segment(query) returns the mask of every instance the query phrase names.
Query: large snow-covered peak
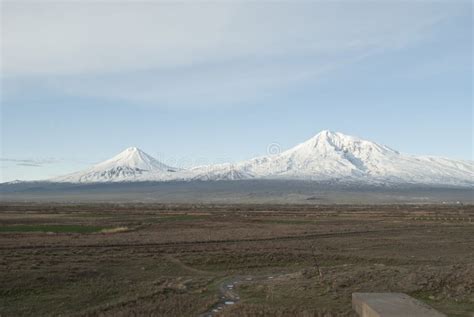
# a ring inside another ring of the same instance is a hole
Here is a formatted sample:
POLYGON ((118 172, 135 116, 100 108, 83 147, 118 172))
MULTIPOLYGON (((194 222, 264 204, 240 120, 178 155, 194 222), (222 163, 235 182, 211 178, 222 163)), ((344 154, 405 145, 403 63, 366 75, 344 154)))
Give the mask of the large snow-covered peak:
POLYGON ((402 154, 384 145, 338 132, 324 130, 308 140, 282 153, 254 159, 236 164, 235 174, 248 175, 254 178, 277 179, 300 179, 320 181, 332 181, 391 184, 395 183, 459 185, 473 184, 473 162, 465 162, 435 158, 429 159, 402 154))
POLYGON ((398 154, 398 152, 386 146, 377 143, 341 133, 328 130, 323 130, 308 140, 287 151, 289 155, 298 152, 302 155, 316 156, 327 156, 336 153, 351 153, 358 156, 359 155, 366 157, 377 155, 383 155, 398 154))

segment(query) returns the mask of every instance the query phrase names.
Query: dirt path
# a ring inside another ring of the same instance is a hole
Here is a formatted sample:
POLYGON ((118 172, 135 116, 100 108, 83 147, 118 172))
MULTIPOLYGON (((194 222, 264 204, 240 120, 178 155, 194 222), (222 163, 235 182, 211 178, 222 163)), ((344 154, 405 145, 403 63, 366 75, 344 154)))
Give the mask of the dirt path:
POLYGON ((185 270, 195 273, 199 274, 214 275, 214 273, 208 271, 202 270, 197 269, 190 266, 182 262, 178 259, 174 257, 171 255, 165 255, 164 258, 172 263, 173 263, 182 268, 185 270))
POLYGON ((215 316, 220 313, 224 310, 236 304, 240 301, 240 297, 236 289, 239 284, 256 282, 266 280, 270 280, 278 277, 281 275, 276 275, 254 276, 255 275, 236 276, 228 278, 219 283, 218 288, 219 301, 215 304, 207 311, 199 315, 199 317, 211 317, 215 316))
POLYGON ((211 317, 216 315, 221 312, 228 307, 233 305, 239 302, 240 298, 236 290, 235 291, 235 286, 245 280, 245 278, 252 279, 249 277, 234 276, 236 277, 224 279, 218 286, 218 293, 219 299, 217 303, 212 306, 209 310, 199 315, 199 317, 211 317))
MULTIPOLYGON (((218 284, 218 294, 219 300, 207 311, 199 315, 201 317, 209 317, 214 316, 218 313, 223 310, 228 306, 236 304, 240 299, 240 298, 235 289, 236 285, 244 281, 252 281, 254 278, 247 276, 244 277, 240 276, 236 276, 231 278, 226 278, 218 284)), ((194 268, 182 262, 178 259, 170 255, 165 255, 164 258, 174 264, 185 270, 198 274, 215 275, 214 273, 207 271, 194 268)))
MULTIPOLYGON (((251 281, 254 279, 249 276, 236 276, 234 277, 228 277, 221 281, 218 285, 218 294, 219 300, 209 310, 204 313, 200 314, 199 317, 210 317, 215 315, 223 310, 228 306, 236 304, 240 299, 240 298, 235 289, 236 285, 244 281, 251 281)), ((211 272, 194 268, 182 262, 178 259, 171 255, 165 255, 164 258, 170 262, 176 265, 185 270, 198 274, 215 275, 211 272)))

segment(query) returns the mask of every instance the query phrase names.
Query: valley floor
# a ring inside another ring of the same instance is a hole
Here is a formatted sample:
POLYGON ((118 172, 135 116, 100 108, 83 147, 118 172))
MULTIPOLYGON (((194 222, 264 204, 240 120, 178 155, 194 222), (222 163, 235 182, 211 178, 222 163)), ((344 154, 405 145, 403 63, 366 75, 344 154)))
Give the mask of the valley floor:
POLYGON ((472 316, 474 309, 474 205, 319 205, 261 205, 119 204, 1 203, 0 208, 0 316, 209 316, 356 316, 351 308, 351 293, 356 292, 404 292, 451 316, 472 316))

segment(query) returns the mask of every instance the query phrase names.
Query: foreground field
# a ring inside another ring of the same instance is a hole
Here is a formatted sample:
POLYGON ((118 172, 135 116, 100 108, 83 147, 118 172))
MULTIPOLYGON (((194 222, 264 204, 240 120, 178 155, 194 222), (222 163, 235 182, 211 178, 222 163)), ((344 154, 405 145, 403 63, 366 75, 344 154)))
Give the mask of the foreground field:
POLYGON ((474 206, 413 205, 395 206, 200 205, 104 204, 79 205, 41 204, 4 204, 0 208, 0 316, 30 315, 119 316, 154 315, 173 316, 217 315, 222 316, 354 316, 351 307, 351 293, 388 291, 408 293, 450 316, 470 316, 474 309, 474 206))

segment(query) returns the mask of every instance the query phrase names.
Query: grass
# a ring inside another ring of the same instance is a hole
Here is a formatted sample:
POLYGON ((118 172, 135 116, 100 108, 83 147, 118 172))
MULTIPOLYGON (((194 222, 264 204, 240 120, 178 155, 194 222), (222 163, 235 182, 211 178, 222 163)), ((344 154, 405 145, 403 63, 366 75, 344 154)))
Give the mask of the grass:
POLYGON ((10 226, 0 226, 0 233, 18 232, 22 233, 35 232, 40 232, 45 233, 49 232, 58 233, 91 233, 100 232, 108 228, 96 226, 74 225, 12 225, 10 226))
POLYGON ((308 261, 303 257, 296 257, 292 254, 271 252, 269 253, 247 253, 249 254, 218 253, 201 255, 199 254, 189 254, 180 256, 180 260, 187 265, 203 270, 215 272, 241 271, 244 272, 251 270, 252 271, 264 268, 281 268, 279 267, 293 268, 302 267, 302 264, 308 261))
POLYGON ((435 292, 425 291, 417 291, 409 294, 413 297, 427 304, 432 307, 441 311, 446 312, 451 316, 456 317, 469 317, 473 316, 468 312, 474 312, 474 302, 464 301, 456 301, 455 299, 449 298, 436 299, 435 292))
POLYGON ((312 219, 295 220, 291 219, 267 219, 269 220, 261 219, 260 221, 260 218, 257 222, 261 223, 270 224, 282 224, 297 225, 301 225, 314 224, 318 223, 316 220, 312 219))
MULTIPOLYGON (((0 214, 0 316, 33 316, 70 315, 114 317, 135 316, 196 316, 209 309, 220 300, 220 287, 229 279, 241 280, 234 289, 241 299, 239 303, 225 309, 221 316, 355 316, 351 306, 351 292, 401 291, 421 300, 448 316, 469 317, 474 308, 472 298, 473 255, 471 249, 472 225, 463 223, 419 222, 411 219, 411 212, 441 213, 443 206, 392 207, 327 206, 317 207, 285 206, 281 207, 263 206, 262 211, 243 206, 165 206, 154 209, 145 205, 128 205, 105 208, 101 205, 68 206, 20 205, 0 214), (84 233, 68 239, 65 233, 84 233), (342 212, 339 218, 327 213, 332 211, 342 212), (345 234, 348 228, 361 234, 345 234), (315 262, 320 266, 323 276, 319 276, 315 262), (326 236, 317 233, 335 233, 326 236), (50 235, 43 232, 59 232, 50 235)), ((458 208, 450 207, 445 214, 458 213, 458 208)))
POLYGON ((129 230, 129 228, 124 226, 120 227, 110 228, 108 228, 103 229, 99 232, 104 233, 116 233, 125 232, 129 230))
MULTIPOLYGON (((316 284, 313 280, 313 285, 302 283, 301 279, 299 282, 275 282, 271 282, 268 284, 244 284, 240 285, 238 289, 242 302, 250 307, 257 312, 269 307, 275 311, 283 310, 287 310, 294 313, 299 312, 298 316, 307 316, 301 310, 306 311, 311 316, 315 315, 319 317, 322 311, 327 310, 332 312, 332 314, 324 314, 324 316, 347 316, 343 313, 350 309, 350 304, 344 301, 343 297, 339 298, 335 298, 333 294, 325 292, 325 286, 316 284)), ((269 311, 267 314, 273 314, 269 311)), ((289 315, 294 315, 290 312, 289 315)))
POLYGON ((197 221, 202 220, 206 218, 206 216, 198 215, 192 215, 182 214, 182 215, 162 216, 158 217, 157 220, 159 222, 170 222, 189 221, 197 221))

